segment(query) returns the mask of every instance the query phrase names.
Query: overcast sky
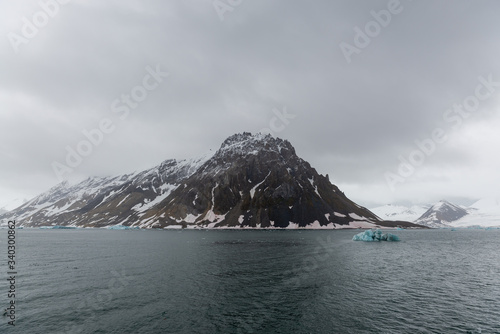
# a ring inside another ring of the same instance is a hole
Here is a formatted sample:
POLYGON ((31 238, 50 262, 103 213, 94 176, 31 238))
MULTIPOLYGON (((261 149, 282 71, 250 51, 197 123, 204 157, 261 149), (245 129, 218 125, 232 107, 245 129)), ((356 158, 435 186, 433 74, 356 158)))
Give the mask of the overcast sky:
POLYGON ((65 174, 67 179, 121 174, 149 168, 168 158, 190 158, 218 148, 225 138, 240 131, 258 132, 269 127, 276 136, 290 140, 299 155, 338 186, 353 200, 368 207, 389 203, 430 203, 443 198, 466 204, 482 197, 496 196, 500 182, 500 111, 500 2, 496 1, 369 1, 212 0, 154 1, 115 0, 29 1, 2 1, 0 5, 0 130, 2 159, 0 166, 0 208, 22 198, 29 199, 60 182, 53 165, 67 166, 68 147, 88 154, 65 174), (94 134, 94 145, 85 145, 84 129, 94 134), (416 140, 426 144, 420 154, 416 140), (91 130, 101 127, 102 138, 91 130), (409 161, 403 168, 400 156, 409 161))

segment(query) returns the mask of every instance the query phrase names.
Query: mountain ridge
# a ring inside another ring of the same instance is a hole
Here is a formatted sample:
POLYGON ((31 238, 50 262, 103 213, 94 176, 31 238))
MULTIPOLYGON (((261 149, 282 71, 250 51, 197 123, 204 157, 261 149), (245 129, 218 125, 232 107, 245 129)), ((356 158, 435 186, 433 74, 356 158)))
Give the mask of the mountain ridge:
MULTIPOLYGON (((146 228, 170 228, 175 227, 206 228, 349 228, 390 226, 395 228, 395 222, 385 222, 370 211, 348 199, 338 187, 330 183, 328 176, 321 175, 307 162, 299 157, 290 142, 270 135, 243 133, 231 136, 225 140, 217 151, 199 158, 181 160, 169 159, 145 171, 111 177, 92 177, 74 185, 64 182, 39 195, 13 211, 0 216, 0 220, 14 217, 21 225, 33 227, 54 225, 88 227, 104 227, 118 225, 146 228)), ((413 224, 400 222, 404 226, 419 227, 413 224)))
POLYGON ((497 198, 483 198, 475 202, 468 207, 455 205, 445 199, 431 205, 420 206, 415 204, 410 208, 405 206, 395 205, 387 205, 374 208, 370 210, 382 218, 389 219, 393 217, 405 220, 430 227, 440 228, 463 227, 500 227, 500 200, 497 198), (424 212, 420 215, 416 216, 415 215, 405 216, 408 211, 417 211, 425 208, 424 212))
POLYGON ((463 208, 453 204, 445 200, 441 200, 432 206, 419 218, 415 221, 423 225, 434 227, 441 227, 449 225, 452 222, 464 217, 469 213, 463 208))

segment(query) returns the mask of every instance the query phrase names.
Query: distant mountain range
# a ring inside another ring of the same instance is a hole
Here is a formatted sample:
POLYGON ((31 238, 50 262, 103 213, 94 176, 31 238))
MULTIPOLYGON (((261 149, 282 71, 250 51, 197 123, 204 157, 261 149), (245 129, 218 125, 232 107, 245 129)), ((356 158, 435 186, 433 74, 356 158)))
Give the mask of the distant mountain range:
POLYGON ((413 206, 410 208, 402 206, 390 205, 382 206, 370 210, 383 219, 402 219, 430 227, 469 227, 473 226, 486 227, 500 227, 500 200, 493 198, 479 200, 469 207, 457 206, 445 200, 442 200, 430 206, 413 206))
POLYGON ((399 220, 412 222, 416 220, 420 217, 427 211, 429 207, 421 206, 416 206, 407 207, 405 206, 388 204, 383 206, 378 207, 371 209, 377 216, 385 220, 399 220))
POLYGON ((468 214, 467 210, 463 208, 450 203, 450 202, 443 200, 431 206, 421 217, 415 220, 427 226, 438 227, 449 225, 451 223, 460 219, 468 214))
POLYGON ((385 220, 347 198, 339 188, 330 183, 328 176, 321 175, 305 161, 297 156, 294 148, 289 142, 269 135, 244 133, 234 135, 225 140, 217 152, 196 159, 184 160, 167 160, 155 167, 141 172, 111 177, 93 177, 75 185, 64 182, 11 211, 0 215, 0 219, 15 219, 22 226, 36 227, 53 225, 87 227, 125 226, 147 228, 314 228, 351 228, 385 226, 420 227, 412 223, 385 220))

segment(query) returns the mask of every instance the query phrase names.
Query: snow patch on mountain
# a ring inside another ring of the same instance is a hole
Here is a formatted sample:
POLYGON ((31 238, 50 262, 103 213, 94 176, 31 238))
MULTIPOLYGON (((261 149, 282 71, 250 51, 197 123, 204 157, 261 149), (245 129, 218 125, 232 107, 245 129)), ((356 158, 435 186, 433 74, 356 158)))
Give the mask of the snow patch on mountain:
POLYGON ((258 187, 264 183, 267 179, 271 173, 271 171, 270 171, 263 181, 258 184, 251 189, 250 192, 250 193, 252 200, 258 187))
POLYGON ((151 201, 147 200, 143 203, 140 203, 131 208, 133 210, 139 213, 142 213, 148 210, 161 202, 169 196, 171 192, 177 188, 179 186, 169 184, 165 184, 160 187, 162 191, 162 193, 152 200, 151 201))

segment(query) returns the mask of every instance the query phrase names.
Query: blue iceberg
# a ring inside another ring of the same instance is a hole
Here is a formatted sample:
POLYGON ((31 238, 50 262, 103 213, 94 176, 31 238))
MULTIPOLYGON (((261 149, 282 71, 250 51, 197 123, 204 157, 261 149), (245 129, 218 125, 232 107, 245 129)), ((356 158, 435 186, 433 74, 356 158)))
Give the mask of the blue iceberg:
POLYGON ((363 241, 367 242, 380 241, 400 241, 399 237, 390 233, 384 234, 383 235, 380 229, 375 229, 377 230, 367 230, 358 234, 354 236, 352 240, 355 241, 363 241))
POLYGON ((120 225, 115 225, 113 226, 108 226, 107 229, 112 230, 136 230, 141 229, 137 226, 133 227, 120 225))

